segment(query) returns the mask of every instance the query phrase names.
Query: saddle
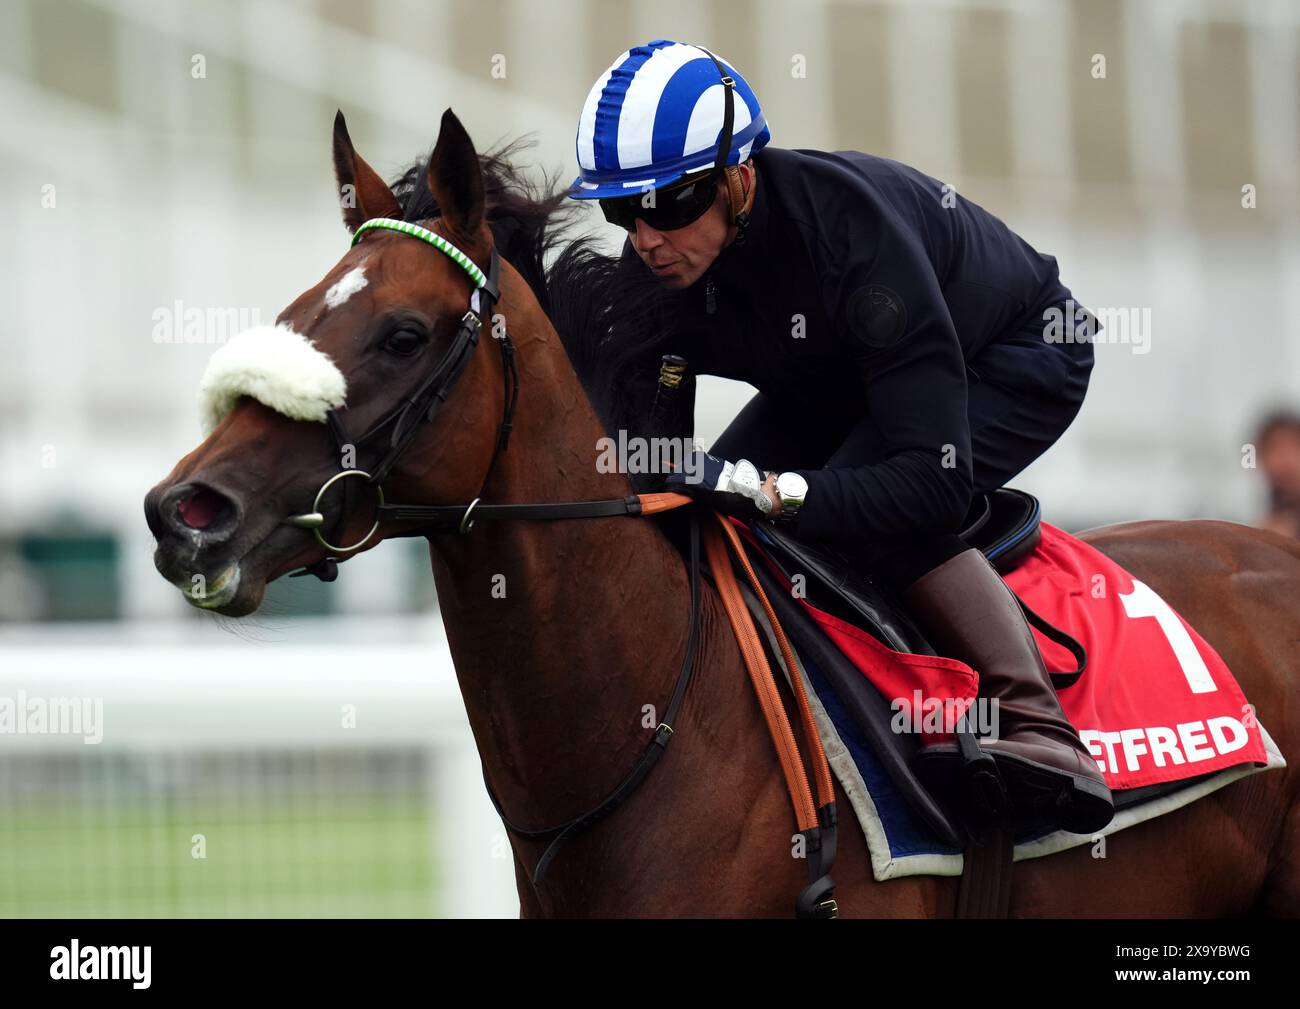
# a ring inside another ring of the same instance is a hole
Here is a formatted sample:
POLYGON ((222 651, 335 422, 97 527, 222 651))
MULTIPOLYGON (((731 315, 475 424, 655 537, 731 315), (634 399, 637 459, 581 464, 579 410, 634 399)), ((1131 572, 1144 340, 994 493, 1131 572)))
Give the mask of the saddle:
MULTIPOLYGON (((796 600, 780 589, 769 572, 758 564, 758 575, 771 581, 764 586, 791 641, 814 657, 909 804, 940 840, 953 847, 965 848, 970 830, 950 804, 935 796, 912 769, 912 760, 921 745, 914 735, 892 732, 890 725, 893 713, 888 702, 818 629, 796 600)), ((807 602, 861 629, 896 651, 936 656, 937 652, 906 613, 858 562, 837 551, 800 542, 778 526, 766 523, 751 527, 772 560, 788 576, 796 572, 805 575, 807 602)), ((1026 492, 1005 488, 977 497, 964 520, 959 534, 966 543, 981 550, 1002 574, 1014 569, 1034 548, 1039 539, 1041 510, 1038 500, 1026 492)))
MULTIPOLYGON (((760 564, 757 571, 791 641, 814 658, 906 801, 942 842, 956 848, 968 846, 973 826, 949 797, 934 794, 912 769, 912 759, 922 744, 914 734, 893 732, 889 726, 893 713, 887 700, 830 642, 802 608, 760 564)), ((800 542, 778 526, 764 522, 750 527, 770 558, 787 576, 795 572, 805 575, 807 602, 865 631, 895 651, 926 655, 938 654, 897 601, 858 563, 838 552, 800 542)), ((958 534, 969 546, 981 550, 1001 575, 1011 572, 1032 553, 1040 538, 1041 506, 1032 494, 1004 487, 975 500, 958 534)), ((1073 654, 1078 667, 1070 673, 1052 673, 1057 688, 1071 684, 1086 668, 1087 655, 1077 641, 1024 607, 1029 624, 1073 654)), ((1115 793, 1116 811, 1177 791, 1187 782, 1172 782, 1115 793)))
MULTIPOLYGON (((995 763, 964 724, 955 732, 962 768, 949 783, 932 783, 945 791, 933 792, 911 768, 921 744, 917 734, 894 732, 891 704, 788 591, 794 575, 802 576, 802 595, 810 605, 870 635, 889 649, 914 655, 938 654, 892 594, 856 558, 798 541, 777 524, 748 522, 743 545, 728 521, 721 522, 735 552, 735 567, 743 570, 760 600, 749 607, 771 627, 767 648, 784 652, 787 673, 796 667, 792 651, 803 654, 831 692, 905 805, 942 846, 964 852, 956 909, 957 917, 1001 917, 1007 914, 1017 832, 1015 811, 995 763), (762 551, 764 563, 751 563, 749 552, 762 551)), ((805 837, 824 846, 810 865, 810 887, 800 896, 800 916, 835 916, 829 870, 835 859, 834 794, 823 779, 826 761, 798 675, 789 676, 812 755, 808 764, 819 772, 816 782, 782 762, 793 802, 804 778, 797 820, 805 837)), ((1008 487, 976 498, 961 525, 960 539, 983 553, 1000 575, 1008 575, 1030 556, 1042 540, 1040 504, 1034 496, 1008 487)), ((684 359, 664 355, 648 426, 655 435, 688 435, 693 429, 695 381, 684 359)), ((754 625, 735 598, 742 588, 715 530, 708 564, 716 586, 732 597, 727 613, 761 697, 763 657, 752 657, 754 625)), ((1078 642, 1037 615, 1020 600, 1027 622, 1041 634, 1073 655, 1077 666, 1072 672, 1050 674, 1057 689, 1068 686, 1084 672, 1088 656, 1078 642)), ((1193 779, 1124 790, 1113 795, 1116 812, 1177 792, 1193 779)), ((767 706, 763 709, 778 753, 797 751, 789 721, 767 706)), ((676 542, 671 519, 666 530, 676 542)))

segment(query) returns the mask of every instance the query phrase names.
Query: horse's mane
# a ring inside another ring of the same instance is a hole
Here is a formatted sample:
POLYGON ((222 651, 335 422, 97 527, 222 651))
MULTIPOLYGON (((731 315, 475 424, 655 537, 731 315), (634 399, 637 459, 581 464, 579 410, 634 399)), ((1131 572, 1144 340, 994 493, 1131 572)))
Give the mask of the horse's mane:
MULTIPOLYGON (((539 183, 527 177, 514 163, 520 151, 533 143, 522 138, 479 156, 485 182, 487 218, 499 252, 523 276, 558 333, 579 378, 608 431, 626 430, 630 434, 644 433, 662 354, 675 350, 677 295, 667 290, 636 260, 624 261, 600 251, 589 236, 575 236, 583 205, 568 198, 556 174, 546 174, 539 183)), ((437 204, 424 181, 428 159, 422 156, 390 186, 411 220, 438 216, 437 204)))

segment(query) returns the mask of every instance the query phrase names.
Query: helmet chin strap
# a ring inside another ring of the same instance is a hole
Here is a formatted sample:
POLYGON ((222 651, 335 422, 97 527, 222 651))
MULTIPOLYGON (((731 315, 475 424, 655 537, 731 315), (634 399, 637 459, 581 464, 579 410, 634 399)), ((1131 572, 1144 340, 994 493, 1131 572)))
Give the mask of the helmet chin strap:
POLYGON ((718 154, 714 168, 714 182, 722 182, 726 186, 730 219, 738 229, 734 244, 743 244, 750 216, 742 209, 749 196, 747 190, 739 208, 736 207, 731 182, 727 175, 727 161, 730 156, 734 130, 734 102, 735 80, 727 73, 718 58, 705 46, 693 44, 698 49, 708 55, 718 71, 724 88, 724 117, 718 154))

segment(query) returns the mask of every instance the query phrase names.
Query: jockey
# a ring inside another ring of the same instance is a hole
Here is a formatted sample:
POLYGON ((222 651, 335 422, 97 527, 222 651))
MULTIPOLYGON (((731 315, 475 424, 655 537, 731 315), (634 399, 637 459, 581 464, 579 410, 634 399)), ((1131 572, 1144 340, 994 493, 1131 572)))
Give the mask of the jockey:
MULTIPOLYGON (((710 449, 717 463, 707 490, 743 495, 759 514, 788 525, 797 538, 851 552, 900 597, 939 652, 968 663, 979 675, 981 696, 997 699, 998 739, 984 741, 1016 795, 1061 828, 1084 834, 1105 826, 1113 816, 1113 800, 1095 761, 1064 714, 1035 641, 1015 598, 984 556, 956 536, 974 499, 1007 483, 1061 436, 1080 408, 1093 364, 1092 320, 1060 282, 1055 258, 1038 253, 991 214, 911 167, 866 153, 775 149, 758 100, 739 72, 702 47, 659 39, 625 52, 595 81, 582 112, 576 142, 580 174, 569 195, 599 201, 606 219, 628 231, 623 259, 638 258, 665 286, 683 292, 687 307, 685 353, 694 371, 742 380, 759 390, 710 449)), ((952 760, 955 745, 924 747, 923 760, 952 760)))

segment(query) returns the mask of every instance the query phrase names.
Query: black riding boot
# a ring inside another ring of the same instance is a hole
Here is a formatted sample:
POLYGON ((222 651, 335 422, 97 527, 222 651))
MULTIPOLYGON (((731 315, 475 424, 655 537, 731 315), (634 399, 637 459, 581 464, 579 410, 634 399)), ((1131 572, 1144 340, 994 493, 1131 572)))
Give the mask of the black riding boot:
MULTIPOLYGON (((979 678, 979 698, 996 699, 997 740, 980 742, 983 749, 993 755, 1016 803, 1029 805, 1055 826, 1073 833, 1090 833, 1106 826, 1114 815, 1112 796, 1093 758, 1064 714, 1031 631, 1015 597, 981 552, 972 548, 949 559, 913 583, 902 596, 932 645, 943 655, 961 660, 975 669, 979 678)), ((917 761, 952 761, 957 754, 956 744, 942 743, 924 747, 917 761)))

